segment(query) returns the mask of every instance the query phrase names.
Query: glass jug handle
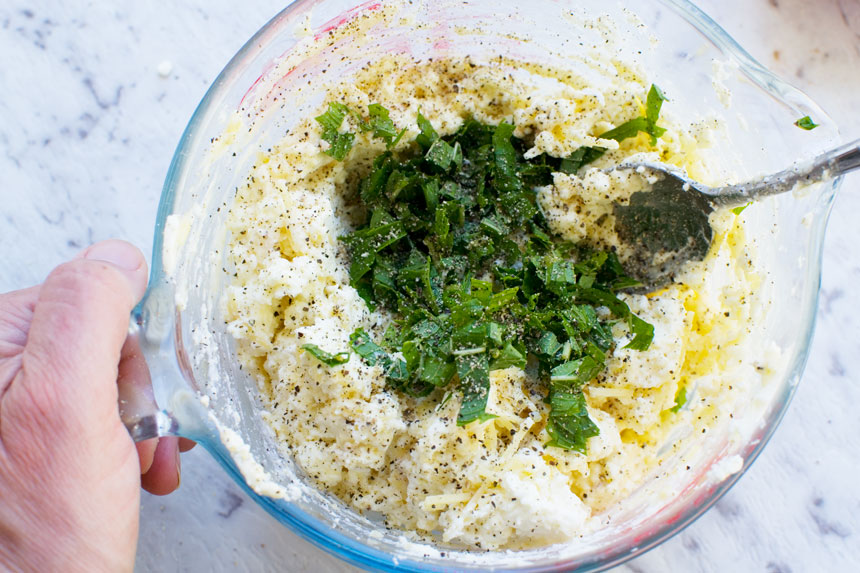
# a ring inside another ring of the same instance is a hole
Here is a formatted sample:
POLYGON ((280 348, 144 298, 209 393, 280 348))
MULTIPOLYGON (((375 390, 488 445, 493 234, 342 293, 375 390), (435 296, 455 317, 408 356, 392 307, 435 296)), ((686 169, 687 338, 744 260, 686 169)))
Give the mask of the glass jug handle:
POLYGON ((153 376, 148 360, 158 359, 159 350, 169 338, 170 328, 169 313, 152 311, 159 308, 158 290, 150 288, 142 302, 133 310, 130 320, 129 332, 124 350, 124 359, 131 362, 125 365, 118 379, 118 406, 121 419, 135 442, 158 437, 177 434, 178 425, 174 417, 170 412, 159 407, 155 396, 159 393, 156 386, 164 382, 164 374, 153 376))

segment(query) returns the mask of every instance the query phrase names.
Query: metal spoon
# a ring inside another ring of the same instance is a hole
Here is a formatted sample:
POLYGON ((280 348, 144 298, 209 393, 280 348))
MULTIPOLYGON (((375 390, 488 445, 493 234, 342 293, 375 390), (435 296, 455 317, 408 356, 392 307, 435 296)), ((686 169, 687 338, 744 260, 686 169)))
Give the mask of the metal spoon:
POLYGON ((671 284, 685 262, 702 259, 707 255, 713 236, 708 216, 716 209, 738 207, 761 198, 790 191, 798 187, 823 182, 860 168, 860 139, 820 155, 811 161, 762 178, 735 185, 712 188, 692 180, 676 168, 660 164, 643 163, 619 165, 615 170, 630 170, 657 179, 649 188, 632 194, 627 204, 614 204, 615 230, 622 243, 631 248, 631 254, 625 262, 626 271, 643 285, 633 292, 650 292, 671 284))

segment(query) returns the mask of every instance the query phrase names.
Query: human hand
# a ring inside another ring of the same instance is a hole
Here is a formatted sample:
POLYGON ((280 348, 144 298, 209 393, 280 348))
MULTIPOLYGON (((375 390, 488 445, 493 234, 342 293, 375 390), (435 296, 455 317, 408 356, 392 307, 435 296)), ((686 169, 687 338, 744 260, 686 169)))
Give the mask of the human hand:
POLYGON ((194 443, 167 437, 135 445, 119 418, 117 376, 139 382, 149 374, 133 341, 126 342, 130 311, 145 292, 147 276, 146 260, 136 248, 121 241, 106 241, 89 247, 77 259, 56 268, 41 286, 0 295, 0 569, 46 571, 111 571, 132 570, 136 548, 141 485, 154 494, 166 494, 179 487, 179 454, 194 443))

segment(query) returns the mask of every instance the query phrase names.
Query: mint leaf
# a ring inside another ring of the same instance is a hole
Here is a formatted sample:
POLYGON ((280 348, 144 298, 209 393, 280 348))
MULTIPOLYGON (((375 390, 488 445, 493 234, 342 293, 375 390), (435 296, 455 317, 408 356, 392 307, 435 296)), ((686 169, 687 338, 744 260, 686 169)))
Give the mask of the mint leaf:
POLYGON ((499 292, 492 295, 487 305, 487 310, 490 312, 494 312, 505 308, 517 300, 517 295, 519 291, 519 287, 512 287, 499 292))
POLYGON ((599 139, 612 139, 620 142, 626 139, 636 137, 641 132, 647 132, 650 127, 649 121, 644 117, 639 117, 623 123, 615 128, 600 135, 599 139))
POLYGON ((658 86, 652 84, 647 97, 646 108, 646 119, 653 127, 656 123, 658 121, 663 102, 667 100, 662 91, 658 86))
POLYGON ((320 123, 323 128, 324 132, 338 131, 339 130, 344 119, 350 112, 348 107, 342 103, 330 102, 328 106, 328 110, 322 115, 317 117, 316 121, 320 123))
POLYGON ((629 318, 630 327, 634 337, 624 348, 627 348, 640 351, 645 351, 649 348, 654 336, 654 329, 653 325, 636 316, 631 314, 629 318))
POLYGON ((602 157, 605 153, 607 149, 600 147, 581 147, 568 157, 562 160, 559 170, 564 173, 574 175, 584 166, 602 157))
POLYGON ((666 129, 656 125, 663 102, 667 100, 658 86, 652 84, 647 97, 646 110, 646 115, 628 121, 611 130, 600 135, 599 138, 604 139, 612 139, 620 142, 629 138, 635 137, 641 132, 645 133, 651 136, 651 144, 656 145, 657 139, 665 133, 666 129))
POLYGON ((393 122, 390 118, 390 113, 386 108, 378 104, 372 104, 367 107, 370 118, 368 128, 373 131, 374 136, 385 141, 390 149, 393 145, 394 141, 398 136, 398 132, 395 127, 393 122))
POLYGON ((425 353, 422 358, 419 368, 418 378, 422 381, 437 387, 445 387, 457 373, 457 365, 453 362, 449 362, 446 356, 441 356, 425 353))
POLYGON ((387 353, 380 346, 373 342, 368 334, 362 329, 357 329, 350 337, 350 343, 353 350, 362 358, 372 366, 381 363, 385 364, 388 357, 387 353))
POLYGON ((334 355, 327 352, 312 344, 304 344, 301 348, 313 356, 322 363, 330 367, 344 364, 349 361, 350 354, 348 351, 339 353, 334 355))
POLYGON ((544 332, 538 341, 538 352, 542 355, 551 359, 555 357, 557 353, 562 350, 563 346, 558 340, 556 334, 550 331, 551 332, 544 332))
POLYGON ((741 214, 747 208, 753 203, 749 202, 744 205, 737 207, 736 207, 731 210, 733 214, 737 215, 736 216, 741 214))
POLYGON ((511 138, 515 129, 513 125, 505 123, 501 123, 496 129, 493 135, 493 143, 496 174, 496 187, 502 192, 512 192, 519 191, 522 187, 522 183, 519 178, 517 172, 517 154, 511 142, 511 138))
POLYGON ((524 369, 527 362, 526 356, 512 345, 509 341, 505 346, 493 360, 489 366, 489 371, 497 370, 501 370, 513 367, 524 369))
POLYGON ((567 390, 578 389, 585 384, 597 376, 602 371, 604 364, 598 363, 590 356, 586 356, 580 359, 562 364, 552 369, 550 379, 554 388, 563 388, 567 390))
POLYGON ((675 413, 679 412, 680 410, 687 402, 686 387, 681 387, 677 393, 675 399, 675 404, 670 410, 675 413))
POLYGON ((351 133, 340 133, 339 130, 344 119, 350 112, 349 108, 343 104, 334 102, 330 102, 329 107, 327 112, 316 118, 323 128, 322 139, 330 144, 330 148, 323 152, 339 161, 345 159, 352 147, 355 136, 351 133))
POLYGON ((648 128, 646 131, 651 137, 651 145, 656 146, 658 138, 664 134, 666 130, 656 125, 662 106, 663 102, 667 100, 658 86, 652 84, 647 97, 646 108, 646 118, 648 122, 648 128))
POLYGON ((352 259, 350 270, 350 277, 353 282, 357 281, 373 268, 376 258, 376 253, 404 238, 406 234, 402 224, 398 222, 392 222, 355 232, 344 239, 351 251, 352 259))
POLYGON ((451 145, 441 139, 438 139, 433 142, 425 155, 425 160, 437 167, 442 171, 446 171, 454 164, 459 152, 459 144, 451 145))
POLYGON ((330 143, 331 147, 323 152, 339 161, 344 160, 351 150, 354 140, 354 134, 350 133, 344 133, 342 134, 332 134, 323 138, 330 143))
POLYGON ((421 133, 416 138, 416 142, 425 150, 429 149, 436 140, 440 139, 438 134, 431 124, 419 111, 417 115, 417 122, 421 133))
POLYGON ((457 371, 460 381, 460 389, 463 396, 457 422, 461 427, 476 420, 485 421, 494 417, 485 413, 490 386, 489 377, 489 363, 486 355, 462 357, 457 359, 457 371))
POLYGON ((820 125, 815 123, 809 116, 805 116, 794 122, 796 126, 809 131, 814 129, 820 125))
POLYGON ((551 409, 547 425, 547 431, 550 436, 550 441, 545 445, 586 453, 587 439, 599 435, 599 428, 589 419, 584 395, 580 392, 572 392, 553 389, 550 393, 550 405, 551 409))

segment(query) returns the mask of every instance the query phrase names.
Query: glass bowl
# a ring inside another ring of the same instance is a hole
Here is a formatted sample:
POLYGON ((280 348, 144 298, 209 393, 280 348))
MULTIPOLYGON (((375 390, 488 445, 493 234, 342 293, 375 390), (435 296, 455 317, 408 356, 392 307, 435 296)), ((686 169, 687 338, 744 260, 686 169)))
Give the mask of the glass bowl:
POLYGON ((122 412, 134 439, 164 435, 190 437, 205 447, 252 497, 281 522, 320 547, 356 565, 375 570, 499 570, 524 571, 597 570, 619 564, 667 540, 712 506, 752 463, 779 424, 804 369, 815 320, 824 229, 839 180, 763 201, 747 210, 748 238, 759 249, 758 261, 770 307, 765 319, 754 324, 750 339, 779 349, 781 358, 768 385, 736 406, 746 414, 741 421, 710 436, 693 455, 693 469, 674 480, 651 480, 632 494, 623 509, 606 512, 612 526, 571 542, 534 550, 510 552, 470 552, 412 542, 346 507, 342 502, 304 483, 291 459, 281 455, 271 431, 261 417, 255 382, 238 366, 234 344, 221 317, 220 297, 228 281, 225 220, 235 189, 245 178, 258 153, 270 147, 286 129, 321 105, 322 91, 291 98, 291 87, 318 78, 322 67, 342 78, 377 54, 397 52, 432 58, 452 54, 482 59, 501 53, 518 60, 558 63, 581 56, 579 30, 563 15, 572 11, 590 15, 607 14, 620 25, 632 50, 644 48, 640 59, 651 79, 673 95, 672 113, 684 121, 719 114, 726 130, 713 144, 719 170, 739 178, 777 171, 796 159, 809 158, 838 143, 838 132, 819 106, 760 66, 703 12, 685 0, 641 0, 612 4, 604 0, 558 1, 415 1, 399 7, 410 17, 389 26, 372 26, 366 34, 350 36, 300 59, 295 54, 334 29, 381 9, 393 9, 388 1, 359 4, 345 0, 300 0, 290 5, 247 42, 213 84, 190 121, 174 157, 163 190, 155 232, 152 275, 147 295, 134 313, 132 323, 151 370, 155 405, 140 399, 122 412), (793 121, 809 114, 822 126, 811 132, 796 128, 793 121))

